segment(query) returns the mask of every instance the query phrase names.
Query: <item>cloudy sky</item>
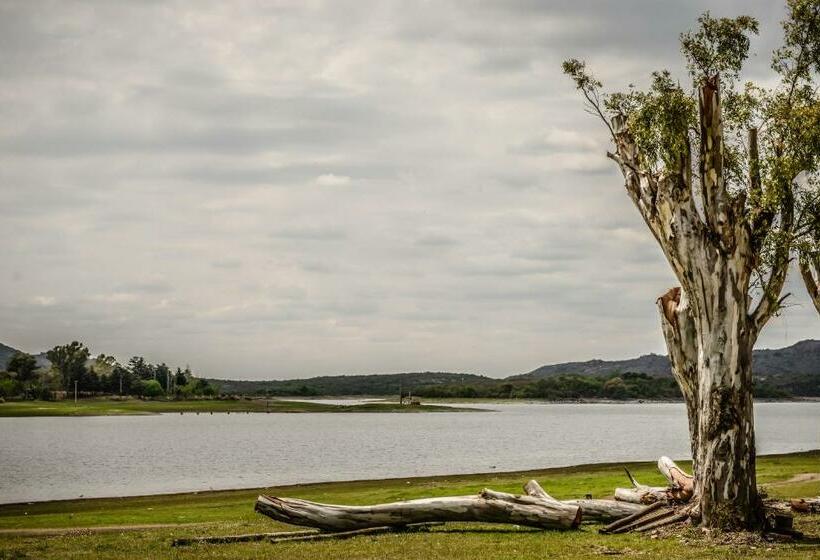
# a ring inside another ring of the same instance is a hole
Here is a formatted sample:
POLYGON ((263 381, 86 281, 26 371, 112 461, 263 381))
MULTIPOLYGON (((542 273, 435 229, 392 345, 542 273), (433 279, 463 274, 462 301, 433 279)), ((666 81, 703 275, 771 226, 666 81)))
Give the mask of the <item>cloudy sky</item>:
MULTIPOLYGON (((5 0, 0 9, 0 342, 33 352, 78 338, 95 351, 190 366, 204 375, 240 378, 277 378, 338 373, 437 370, 507 375, 556 361, 625 357, 664 350, 653 300, 676 282, 625 193, 618 172, 605 157, 606 131, 584 111, 573 86, 559 73, 562 58, 582 56, 613 89, 644 82, 653 68, 681 69, 676 38, 707 7, 717 15, 752 14, 763 26, 746 77, 767 78, 769 53, 779 38, 782 7, 771 1, 487 1, 99 2, 5 0)), ((820 324, 800 285, 793 281, 791 307, 766 329, 759 346, 778 347, 818 334, 820 324)))

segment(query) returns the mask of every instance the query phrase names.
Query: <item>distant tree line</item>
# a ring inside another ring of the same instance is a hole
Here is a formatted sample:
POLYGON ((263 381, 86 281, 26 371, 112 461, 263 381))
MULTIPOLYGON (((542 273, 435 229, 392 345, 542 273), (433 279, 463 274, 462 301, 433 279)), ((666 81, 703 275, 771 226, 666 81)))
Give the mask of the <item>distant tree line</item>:
MULTIPOLYGON (((513 398, 559 400, 594 399, 628 400, 633 399, 662 400, 677 400, 682 398, 677 384, 673 378, 655 377, 642 373, 628 372, 603 376, 562 375, 531 381, 508 382, 476 385, 467 384, 427 386, 415 389, 414 394, 421 397, 450 398, 513 398)), ((754 395, 758 398, 788 398, 794 396, 791 392, 767 383, 756 382, 754 395)), ((815 388, 819 394, 820 388, 815 388)))
POLYGON ((156 398, 163 396, 182 399, 200 396, 215 396, 219 388, 205 379, 195 377, 187 365, 184 370, 178 366, 173 372, 166 363, 152 364, 140 356, 133 356, 126 365, 121 365, 113 356, 102 354, 92 357, 88 348, 80 342, 74 341, 68 344, 57 346, 46 352, 45 356, 51 364, 47 367, 39 367, 36 357, 19 351, 12 356, 6 367, 6 371, 0 371, 0 397, 17 397, 50 400, 63 391, 72 395, 75 387, 81 395, 118 395, 156 398))
MULTIPOLYGON (((349 396, 398 394, 432 398, 509 398, 557 400, 598 399, 625 400, 636 399, 659 400, 680 400, 681 395, 674 379, 633 372, 615 373, 604 375, 563 374, 540 379, 525 378, 501 380, 466 374, 436 373, 425 372, 405 374, 322 377, 298 380, 252 381, 218 380, 223 392, 230 394, 281 396, 349 396)), ((784 378, 756 379, 754 389, 756 398, 790 398, 796 396, 820 396, 820 385, 817 381, 817 375, 790 375, 784 378)))

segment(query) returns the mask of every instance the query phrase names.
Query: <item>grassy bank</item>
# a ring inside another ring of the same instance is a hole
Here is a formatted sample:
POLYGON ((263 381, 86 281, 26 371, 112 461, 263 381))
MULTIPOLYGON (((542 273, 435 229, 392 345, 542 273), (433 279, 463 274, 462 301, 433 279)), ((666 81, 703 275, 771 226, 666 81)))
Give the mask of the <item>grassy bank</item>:
POLYGON ((320 412, 336 413, 355 412, 395 412, 404 413, 465 411, 470 409, 436 405, 401 406, 396 403, 369 403, 354 405, 337 405, 312 402, 291 401, 274 399, 230 400, 190 400, 172 401, 156 400, 146 401, 137 399, 119 400, 99 398, 101 399, 81 399, 75 404, 73 400, 55 401, 17 401, 0 403, 0 417, 61 416, 142 415, 164 413, 260 413, 270 412, 283 413, 320 412))
MULTIPOLYGON (((364 504, 431 496, 472 494, 485 487, 518 493, 524 481, 536 477, 552 495, 562 499, 590 493, 599 498, 611 495, 613 488, 626 483, 621 463, 522 472, 316 484, 262 489, 111 499, 97 499, 0 506, 0 559, 111 558, 277 558, 300 559, 373 558, 439 558, 476 560, 486 558, 599 558, 604 554, 618 553, 626 558, 763 558, 802 559, 820 556, 820 516, 803 516, 797 519, 798 528, 814 538, 793 544, 751 547, 714 546, 699 542, 685 544, 676 538, 654 539, 636 535, 601 536, 594 525, 571 532, 541 532, 513 527, 459 524, 447 525, 428 534, 399 534, 365 537, 335 542, 269 544, 264 542, 170 548, 171 539, 184 536, 230 534, 294 529, 271 521, 253 512, 254 499, 260 492, 347 504, 364 504), (111 532, 76 531, 59 533, 70 528, 109 527, 111 532), (166 525, 158 528, 138 528, 147 524, 166 525), (19 531, 40 532, 22 536, 19 531)), ((758 464, 759 481, 771 495, 780 497, 820 495, 820 451, 806 453, 761 457, 758 464)), ((664 483, 653 463, 626 464, 641 481, 652 485, 664 483)))

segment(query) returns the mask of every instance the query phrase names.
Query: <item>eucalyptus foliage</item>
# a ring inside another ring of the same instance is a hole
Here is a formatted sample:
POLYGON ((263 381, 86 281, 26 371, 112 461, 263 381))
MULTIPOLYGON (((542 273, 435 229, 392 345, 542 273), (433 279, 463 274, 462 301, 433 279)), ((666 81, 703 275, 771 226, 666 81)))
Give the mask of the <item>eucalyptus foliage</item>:
POLYGON ((820 0, 787 0, 788 16, 783 23, 784 45, 773 53, 771 66, 779 80, 774 88, 739 80, 751 47, 750 36, 758 33, 758 21, 751 17, 715 18, 707 12, 698 19, 698 28, 680 35, 681 51, 687 62, 691 85, 681 85, 668 70, 653 71, 649 87, 643 91, 631 85, 625 92, 604 92, 602 83, 587 69, 585 62, 572 58, 563 63, 563 71, 571 77, 586 99, 589 110, 601 118, 614 136, 610 121, 621 116, 639 149, 642 168, 655 174, 674 173, 682 164, 691 166, 694 196, 699 194, 697 88, 706 81, 719 77, 722 90, 722 118, 724 142, 724 178, 731 195, 743 203, 741 219, 747 222, 759 253, 753 292, 756 297, 780 298, 769 289, 772 270, 797 254, 804 269, 812 267, 814 286, 810 286, 812 273, 804 274, 809 292, 816 295, 820 261, 820 100, 817 81, 820 62, 820 0), (682 155, 692 153, 691 162, 681 162, 682 155), (752 146, 751 134, 757 139, 752 146))

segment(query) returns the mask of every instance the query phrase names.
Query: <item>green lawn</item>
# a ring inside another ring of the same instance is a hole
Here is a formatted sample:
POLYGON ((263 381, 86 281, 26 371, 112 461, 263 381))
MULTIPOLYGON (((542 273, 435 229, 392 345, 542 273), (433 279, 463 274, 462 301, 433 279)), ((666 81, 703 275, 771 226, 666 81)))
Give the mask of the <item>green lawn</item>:
POLYGON ((75 404, 73 400, 55 401, 15 401, 0 403, 0 417, 43 416, 89 416, 112 415, 138 415, 164 413, 247 413, 284 412, 288 413, 311 412, 394 412, 409 413, 451 411, 470 411, 475 409, 451 407, 440 405, 401 406, 396 403, 382 402, 353 405, 335 405, 312 402, 291 401, 274 399, 230 400, 193 400, 173 401, 157 400, 145 401, 137 399, 119 400, 100 398, 98 399, 81 399, 75 404))
MULTIPOLYGON (((505 558, 597 558, 617 552, 625 558, 766 558, 791 559, 820 558, 820 516, 799 516, 796 527, 813 537, 793 544, 761 545, 756 548, 683 544, 676 538, 653 539, 637 535, 601 536, 592 524, 572 532, 543 532, 504 526, 453 524, 434 529, 430 534, 397 534, 361 537, 345 541, 271 544, 265 542, 191 546, 177 549, 170 547, 171 539, 184 536, 231 534, 294 529, 253 513, 254 498, 261 492, 346 504, 365 504, 429 496, 477 493, 483 487, 519 493, 522 483, 536 477, 548 492, 559 498, 577 497, 589 493, 599 498, 611 495, 613 488, 627 483, 622 466, 627 466, 643 483, 662 484, 663 480, 652 463, 627 464, 597 465, 514 473, 504 473, 302 485, 277 488, 113 499, 76 500, 25 505, 0 506, 0 559, 114 558, 262 558, 313 559, 430 558, 471 560, 505 558), (147 530, 89 534, 78 533, 50 536, 15 536, 2 533, 8 529, 67 528, 139 525, 143 524, 171 524, 176 526, 147 530)), ((770 495, 782 497, 820 495, 820 477, 806 477, 790 482, 797 475, 820 472, 820 451, 759 458, 759 480, 770 495)))

